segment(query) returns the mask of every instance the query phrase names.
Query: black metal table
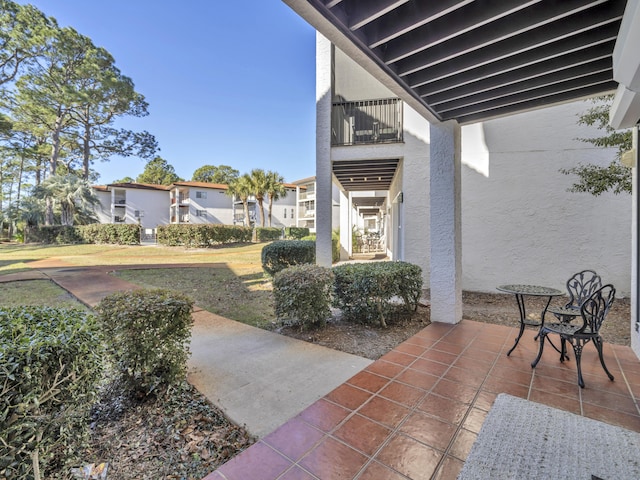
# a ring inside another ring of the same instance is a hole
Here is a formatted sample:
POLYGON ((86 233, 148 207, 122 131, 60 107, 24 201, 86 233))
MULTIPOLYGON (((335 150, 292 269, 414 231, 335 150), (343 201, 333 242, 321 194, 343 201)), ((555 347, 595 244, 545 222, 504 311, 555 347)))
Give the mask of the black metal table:
POLYGON ((513 347, 507 353, 508 357, 516 347, 527 325, 540 327, 544 324, 544 320, 547 309, 553 297, 564 295, 564 292, 557 289, 541 286, 533 285, 514 284, 510 285, 502 285, 497 287, 497 290, 515 295, 519 310, 520 318, 520 329, 513 347), (540 322, 527 319, 524 298, 526 296, 549 297, 541 314, 540 322))

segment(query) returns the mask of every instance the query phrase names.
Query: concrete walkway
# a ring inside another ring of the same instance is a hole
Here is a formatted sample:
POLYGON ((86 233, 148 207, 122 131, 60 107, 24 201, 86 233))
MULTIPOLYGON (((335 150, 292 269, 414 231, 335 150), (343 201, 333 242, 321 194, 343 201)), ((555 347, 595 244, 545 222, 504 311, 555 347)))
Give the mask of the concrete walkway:
MULTIPOLYGON (((244 425, 251 434, 261 438, 269 433, 372 363, 367 359, 311 344, 243 324, 196 308, 193 313, 194 323, 192 334, 188 380, 215 405, 223 410, 235 424, 244 425)), ((78 267, 51 259, 28 264, 34 271, 0 276, 0 282, 39 279, 50 279, 90 307, 97 305, 101 299, 113 292, 140 288, 108 273, 115 270, 132 266, 78 267)), ((138 268, 182 268, 174 265, 142 265, 138 268)), ((188 265, 194 269, 202 265, 188 265)))

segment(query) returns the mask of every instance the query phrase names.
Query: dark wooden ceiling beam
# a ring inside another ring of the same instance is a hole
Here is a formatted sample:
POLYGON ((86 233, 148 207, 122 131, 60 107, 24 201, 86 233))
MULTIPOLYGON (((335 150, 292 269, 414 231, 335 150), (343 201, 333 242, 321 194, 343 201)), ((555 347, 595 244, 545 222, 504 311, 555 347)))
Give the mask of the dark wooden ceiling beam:
POLYGON ((471 84, 487 81, 491 81, 491 77, 502 77, 515 76, 518 70, 560 58, 574 58, 581 62, 593 58, 611 54, 615 41, 618 25, 611 23, 604 26, 548 44, 543 48, 527 51, 482 65, 476 68, 468 69, 460 73, 443 77, 415 87, 420 96, 426 98, 471 84))
POLYGON ((519 102, 517 98, 511 98, 509 102, 497 102, 492 105, 483 105, 483 109, 472 109, 448 112, 443 118, 448 119, 455 119, 462 124, 472 123, 476 122, 529 110, 582 98, 586 98, 608 92, 614 92, 618 83, 611 80, 600 82, 595 81, 591 83, 582 81, 579 86, 571 89, 566 85, 564 90, 560 90, 550 89, 546 92, 540 92, 535 96, 522 96, 519 102))
MULTIPOLYGON (((495 24, 484 26, 468 34, 460 36, 396 63, 391 66, 398 75, 405 77, 413 88, 421 83, 412 75, 434 66, 445 64, 448 68, 441 68, 437 78, 457 73, 465 69, 471 68, 528 50, 543 48, 550 43, 563 37, 567 37, 608 23, 620 21, 622 13, 611 19, 611 9, 604 5, 598 5, 587 10, 581 10, 565 17, 554 15, 544 10, 536 15, 538 22, 532 24, 524 11, 510 19, 502 19, 495 24)), ((557 4, 564 5, 564 1, 557 4)))
POLYGON ((566 63, 572 60, 559 57, 552 65, 536 65, 518 72, 521 78, 506 77, 502 83, 499 77, 494 77, 484 82, 479 82, 470 85, 463 89, 455 89, 427 99, 427 102, 431 105, 440 113, 466 105, 478 104, 492 98, 512 95, 516 93, 572 80, 595 73, 609 72, 612 76, 612 60, 610 56, 590 61, 584 61, 574 64, 566 63))

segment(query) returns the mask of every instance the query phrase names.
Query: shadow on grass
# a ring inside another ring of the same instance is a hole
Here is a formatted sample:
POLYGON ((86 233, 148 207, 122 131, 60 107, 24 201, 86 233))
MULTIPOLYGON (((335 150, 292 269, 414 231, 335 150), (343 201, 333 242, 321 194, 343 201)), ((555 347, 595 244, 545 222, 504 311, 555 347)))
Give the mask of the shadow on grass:
POLYGON ((223 266, 219 265, 215 267, 198 267, 162 268, 126 270, 115 270, 116 276, 144 288, 166 288, 176 290, 192 298, 197 306, 212 313, 253 326, 261 326, 273 322, 275 318, 270 279, 264 276, 263 271, 254 269, 245 273, 236 274, 232 265, 223 266))

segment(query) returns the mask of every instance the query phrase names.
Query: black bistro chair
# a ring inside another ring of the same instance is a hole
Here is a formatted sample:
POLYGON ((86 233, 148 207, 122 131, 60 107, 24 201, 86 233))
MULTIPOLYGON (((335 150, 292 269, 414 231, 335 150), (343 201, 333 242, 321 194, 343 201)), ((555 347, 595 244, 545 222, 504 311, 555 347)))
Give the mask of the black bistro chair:
POLYGON ((550 306, 547 310, 547 312, 553 313, 560 322, 565 323, 571 322, 574 318, 580 316, 580 307, 584 301, 590 297, 594 292, 602 287, 601 277, 594 270, 584 270, 575 274, 567 281, 566 285, 569 296, 569 301, 563 306, 550 306))
MULTIPOLYGON (((608 284, 595 291, 590 297, 583 302, 580 308, 580 314, 582 318, 582 324, 561 323, 549 323, 541 327, 539 334, 539 351, 537 357, 531 364, 532 368, 536 367, 542 355, 545 341, 550 333, 559 335, 562 345, 562 351, 565 351, 567 341, 573 346, 575 355, 579 386, 584 389, 584 382, 581 369, 581 358, 583 347, 592 340, 597 350, 602 366, 611 381, 615 379, 606 367, 603 355, 603 341, 599 331, 610 309, 615 297, 615 289, 613 285, 608 284)), ((561 362, 565 360, 565 355, 561 355, 561 362)))

